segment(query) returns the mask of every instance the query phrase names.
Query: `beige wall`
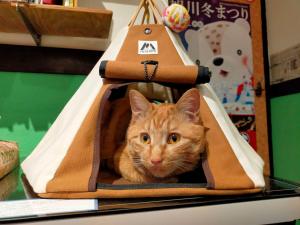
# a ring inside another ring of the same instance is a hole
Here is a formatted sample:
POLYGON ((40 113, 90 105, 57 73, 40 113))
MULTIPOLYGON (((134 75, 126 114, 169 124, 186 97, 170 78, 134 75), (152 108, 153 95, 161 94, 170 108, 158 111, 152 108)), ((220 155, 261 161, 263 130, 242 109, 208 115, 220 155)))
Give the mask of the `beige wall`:
MULTIPOLYGON (((78 6, 82 7, 95 8, 105 8, 113 11, 113 15, 112 24, 111 28, 110 39, 114 37, 119 31, 121 29, 126 26, 129 22, 133 14, 136 10, 140 0, 78 0, 78 6)), ((163 0, 159 1, 157 0, 162 11, 163 5, 167 5, 167 0, 163 0)))
POLYGON ((268 35, 268 41, 269 53, 270 55, 276 53, 300 43, 300 0, 266 0, 267 19, 268 35))

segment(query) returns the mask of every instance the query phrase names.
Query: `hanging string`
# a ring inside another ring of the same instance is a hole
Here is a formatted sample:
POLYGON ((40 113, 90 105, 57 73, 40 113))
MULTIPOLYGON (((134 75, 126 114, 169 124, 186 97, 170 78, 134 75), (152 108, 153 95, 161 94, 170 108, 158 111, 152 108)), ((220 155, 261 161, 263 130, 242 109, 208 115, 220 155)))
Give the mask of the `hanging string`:
POLYGON ((155 24, 162 24, 161 12, 160 12, 158 7, 155 1, 151 0, 142 0, 139 5, 136 11, 132 17, 128 25, 129 26, 133 26, 135 23, 137 18, 140 13, 142 8, 144 8, 144 10, 142 20, 142 24, 144 24, 146 22, 148 25, 150 22, 150 15, 152 15, 155 24), (153 13, 150 13, 150 9, 151 11, 153 13))

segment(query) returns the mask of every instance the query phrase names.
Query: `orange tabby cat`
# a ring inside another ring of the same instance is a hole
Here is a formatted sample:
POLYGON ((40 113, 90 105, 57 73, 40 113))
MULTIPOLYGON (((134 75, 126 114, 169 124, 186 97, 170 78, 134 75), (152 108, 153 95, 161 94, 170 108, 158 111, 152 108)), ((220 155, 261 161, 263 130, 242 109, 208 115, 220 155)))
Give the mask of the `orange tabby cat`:
POLYGON ((202 125, 199 114, 200 100, 199 91, 194 88, 187 91, 179 100, 176 104, 152 104, 141 94, 137 91, 130 89, 129 96, 132 114, 132 118, 127 131, 127 136, 126 143, 118 149, 114 156, 114 169, 124 178, 129 181, 137 183, 172 182, 177 181, 176 176, 185 172, 192 171, 197 165, 200 158, 200 153, 204 152, 205 144, 205 129, 202 125))

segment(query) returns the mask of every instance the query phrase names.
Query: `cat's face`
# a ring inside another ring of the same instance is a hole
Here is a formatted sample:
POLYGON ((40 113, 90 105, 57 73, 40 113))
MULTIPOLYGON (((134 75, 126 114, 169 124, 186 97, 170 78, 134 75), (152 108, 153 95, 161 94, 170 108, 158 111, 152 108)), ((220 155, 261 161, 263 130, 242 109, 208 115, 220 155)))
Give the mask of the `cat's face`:
POLYGON ((144 174, 160 178, 169 177, 193 170, 197 164, 200 158, 200 153, 204 151, 205 139, 205 129, 201 124, 199 113, 200 96, 198 89, 189 89, 180 99, 176 104, 160 104, 158 105, 149 103, 147 99, 137 91, 131 90, 129 95, 132 112, 132 119, 127 132, 127 141, 129 148, 129 153, 137 170, 144 174))

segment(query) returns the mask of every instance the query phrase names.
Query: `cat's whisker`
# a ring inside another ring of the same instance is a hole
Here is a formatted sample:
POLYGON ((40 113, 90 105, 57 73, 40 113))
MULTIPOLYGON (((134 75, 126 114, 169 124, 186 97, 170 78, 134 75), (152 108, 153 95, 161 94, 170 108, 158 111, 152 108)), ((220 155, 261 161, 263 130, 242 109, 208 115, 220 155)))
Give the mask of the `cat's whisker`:
POLYGON ((182 160, 180 161, 176 160, 177 161, 173 160, 174 161, 169 161, 168 165, 173 165, 175 168, 175 170, 173 170, 181 173, 182 172, 186 172, 193 169, 195 166, 194 162, 192 162, 188 160, 182 160))
POLYGON ((177 171, 178 170, 185 171, 187 168, 185 163, 179 162, 177 160, 177 162, 173 164, 177 171))
POLYGON ((137 165, 140 165, 138 164, 142 165, 142 162, 139 160, 133 160, 133 163, 137 165))

